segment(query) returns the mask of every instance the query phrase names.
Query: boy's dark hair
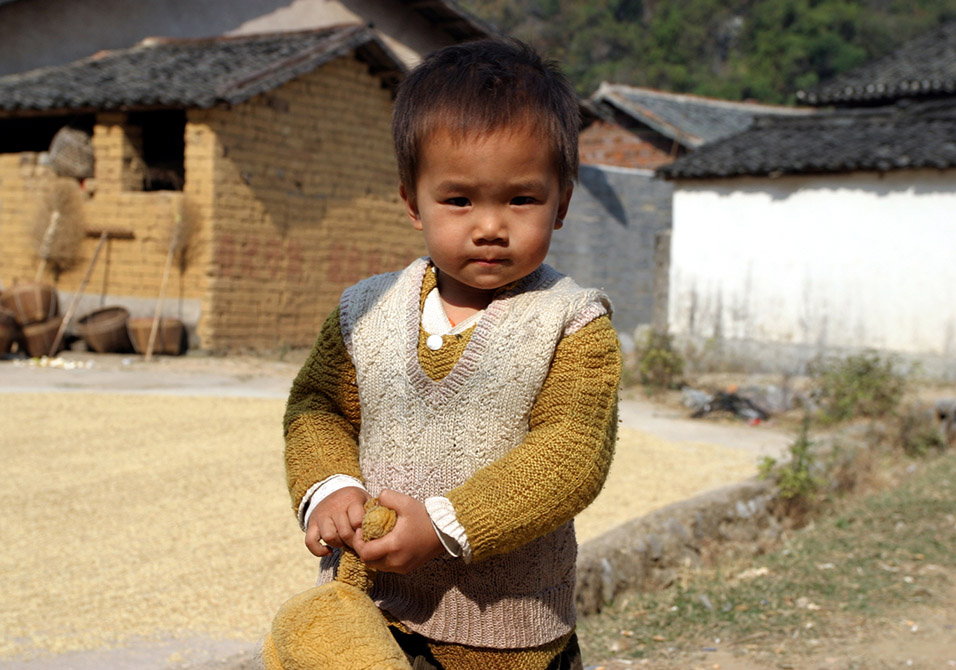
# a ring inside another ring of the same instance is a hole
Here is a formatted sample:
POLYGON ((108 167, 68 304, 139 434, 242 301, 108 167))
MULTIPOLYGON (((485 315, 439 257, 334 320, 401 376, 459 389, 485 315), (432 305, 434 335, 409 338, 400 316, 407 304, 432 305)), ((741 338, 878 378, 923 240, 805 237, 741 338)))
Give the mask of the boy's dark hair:
POLYGON ((523 123, 542 130, 550 141, 561 185, 568 185, 577 178, 580 116, 577 96, 556 63, 542 58, 532 47, 513 39, 486 39, 442 48, 426 57, 399 85, 393 116, 393 135, 401 183, 408 191, 414 191, 422 142, 436 129, 446 129, 454 135, 482 134, 523 123))

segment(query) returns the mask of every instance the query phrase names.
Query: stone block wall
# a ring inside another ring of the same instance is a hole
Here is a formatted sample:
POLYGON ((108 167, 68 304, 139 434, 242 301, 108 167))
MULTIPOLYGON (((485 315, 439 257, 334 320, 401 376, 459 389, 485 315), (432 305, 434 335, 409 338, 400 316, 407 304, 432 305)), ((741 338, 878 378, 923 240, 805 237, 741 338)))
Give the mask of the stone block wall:
POLYGON ((630 590, 649 591, 661 589, 673 584, 682 572, 711 562, 715 556, 731 553, 747 556, 763 553, 779 542, 787 522, 776 503, 778 493, 770 481, 748 480, 669 505, 642 517, 631 520, 581 545, 577 559, 576 603, 579 615, 598 613, 620 593, 630 590))
POLYGON ((671 228, 671 203, 673 188, 670 183, 656 179, 651 172, 582 164, 564 227, 554 232, 547 262, 562 272, 571 275, 580 285, 605 289, 614 306, 614 325, 626 340, 638 325, 651 323, 654 315, 655 291, 660 289, 655 283, 655 245, 657 236, 671 228))

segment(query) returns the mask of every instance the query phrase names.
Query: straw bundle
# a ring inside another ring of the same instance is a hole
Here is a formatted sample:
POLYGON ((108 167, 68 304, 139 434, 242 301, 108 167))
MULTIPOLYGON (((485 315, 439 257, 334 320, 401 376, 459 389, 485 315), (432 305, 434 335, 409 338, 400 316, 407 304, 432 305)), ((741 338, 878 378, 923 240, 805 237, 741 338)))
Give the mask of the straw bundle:
POLYGON ((94 176, 95 159, 90 135, 81 129, 64 126, 55 135, 49 148, 50 163, 57 175, 78 179, 84 179, 94 176))
POLYGON ((169 246, 174 249, 173 253, 174 263, 181 273, 184 273, 194 260, 197 251, 196 238, 199 229, 200 215, 199 207, 192 199, 183 197, 175 206, 174 217, 175 222, 169 246))
POLYGON ((78 183, 74 178, 60 177, 55 179, 40 201, 35 214, 32 235, 34 249, 40 261, 35 280, 39 283, 45 270, 49 266, 57 279, 59 274, 73 266, 79 259, 80 244, 84 236, 83 221, 83 197, 78 183))

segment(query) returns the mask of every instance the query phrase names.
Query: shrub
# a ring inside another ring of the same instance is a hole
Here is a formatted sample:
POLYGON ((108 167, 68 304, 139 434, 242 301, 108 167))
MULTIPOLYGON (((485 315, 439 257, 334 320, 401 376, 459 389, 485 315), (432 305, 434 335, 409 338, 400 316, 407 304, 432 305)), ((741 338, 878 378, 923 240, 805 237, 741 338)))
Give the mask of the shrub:
POLYGON ((893 412, 899 404, 904 394, 906 383, 905 376, 897 372, 892 358, 882 359, 876 352, 865 352, 842 359, 832 360, 810 364, 810 374, 814 387, 812 395, 821 404, 823 420, 835 422, 848 420, 858 416, 871 417, 884 416, 893 412))
POLYGON ((947 447, 943 434, 936 422, 935 413, 929 408, 923 405, 915 404, 904 408, 899 417, 899 444, 907 455, 917 457, 926 455, 932 450, 943 450, 947 447))
POLYGON ((771 457, 764 457, 759 467, 760 477, 764 479, 772 478, 776 482, 780 496, 790 503, 802 506, 807 506, 811 498, 822 486, 823 482, 813 471, 815 467, 814 456, 811 452, 814 443, 809 436, 810 417, 805 416, 800 430, 795 441, 789 447, 790 460, 782 463, 771 457))
POLYGON ((656 389, 675 388, 680 380, 685 364, 683 356, 674 348, 672 338, 669 334, 649 331, 646 338, 641 347, 637 364, 641 382, 650 387, 656 389))

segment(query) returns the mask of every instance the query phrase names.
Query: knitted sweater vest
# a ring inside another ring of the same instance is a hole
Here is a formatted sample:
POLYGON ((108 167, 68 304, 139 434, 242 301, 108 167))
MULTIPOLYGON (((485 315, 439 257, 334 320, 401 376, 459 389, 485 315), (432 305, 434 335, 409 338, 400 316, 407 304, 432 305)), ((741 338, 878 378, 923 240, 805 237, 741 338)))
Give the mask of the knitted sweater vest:
MULTIPOLYGON (((598 291, 581 289, 573 281, 545 265, 494 299, 480 319, 461 358, 447 376, 435 382, 422 370, 417 357, 420 289, 428 261, 420 258, 402 272, 372 277, 346 290, 340 304, 342 335, 356 369, 361 412, 359 443, 360 463, 367 489, 375 496, 382 488, 392 488, 422 501, 431 496, 444 495, 522 442, 529 429, 529 418, 559 340, 611 310, 606 297, 598 291)), ((408 628, 431 639, 482 647, 521 648, 544 644, 570 631, 575 624, 574 597, 576 542, 572 522, 542 537, 534 538, 515 551, 470 564, 445 555, 406 575, 379 573, 372 595, 379 606, 401 620, 408 628)))

